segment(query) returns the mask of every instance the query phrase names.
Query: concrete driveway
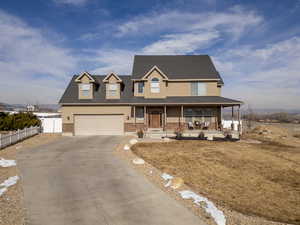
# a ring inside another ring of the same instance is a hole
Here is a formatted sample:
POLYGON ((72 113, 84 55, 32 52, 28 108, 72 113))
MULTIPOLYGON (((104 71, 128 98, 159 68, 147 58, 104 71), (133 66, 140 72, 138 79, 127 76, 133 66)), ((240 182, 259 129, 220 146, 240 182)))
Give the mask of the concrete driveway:
POLYGON ((152 184, 128 165, 113 154, 113 150, 123 137, 111 136, 94 136, 92 137, 63 137, 55 142, 21 152, 18 156, 18 166, 22 175, 25 199, 28 216, 28 225, 127 225, 205 225, 200 219, 152 184))

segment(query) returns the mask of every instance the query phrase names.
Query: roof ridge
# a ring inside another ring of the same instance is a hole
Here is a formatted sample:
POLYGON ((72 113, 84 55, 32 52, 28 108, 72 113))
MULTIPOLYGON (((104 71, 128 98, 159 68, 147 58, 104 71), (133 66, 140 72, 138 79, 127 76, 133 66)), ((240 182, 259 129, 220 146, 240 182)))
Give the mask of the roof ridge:
POLYGON ((186 55, 133 55, 136 56, 168 56, 168 57, 172 56, 176 57, 177 56, 207 56, 211 57, 207 54, 198 54, 196 55, 188 54, 186 55))

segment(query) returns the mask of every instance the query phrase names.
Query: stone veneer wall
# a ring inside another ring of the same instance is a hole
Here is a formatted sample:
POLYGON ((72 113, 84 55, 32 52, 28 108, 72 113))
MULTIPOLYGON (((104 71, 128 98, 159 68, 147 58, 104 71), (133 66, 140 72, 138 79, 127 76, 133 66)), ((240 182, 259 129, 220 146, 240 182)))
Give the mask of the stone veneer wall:
POLYGON ((125 122, 124 127, 125 132, 135 132, 141 129, 145 130, 146 129, 146 125, 142 123, 136 123, 136 125, 133 123, 126 123, 125 122))
POLYGON ((74 124, 72 123, 63 123, 62 126, 62 132, 65 133, 72 133, 73 135, 74 131, 74 124))

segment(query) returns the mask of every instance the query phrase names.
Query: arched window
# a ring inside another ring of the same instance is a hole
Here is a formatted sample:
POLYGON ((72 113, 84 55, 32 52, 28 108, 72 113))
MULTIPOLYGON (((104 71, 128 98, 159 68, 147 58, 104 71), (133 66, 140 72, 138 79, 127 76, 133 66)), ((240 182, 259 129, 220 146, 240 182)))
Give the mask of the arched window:
POLYGON ((153 78, 151 81, 151 86, 150 84, 151 88, 149 89, 151 89, 151 93, 158 93, 160 92, 160 88, 159 79, 157 78, 153 78))

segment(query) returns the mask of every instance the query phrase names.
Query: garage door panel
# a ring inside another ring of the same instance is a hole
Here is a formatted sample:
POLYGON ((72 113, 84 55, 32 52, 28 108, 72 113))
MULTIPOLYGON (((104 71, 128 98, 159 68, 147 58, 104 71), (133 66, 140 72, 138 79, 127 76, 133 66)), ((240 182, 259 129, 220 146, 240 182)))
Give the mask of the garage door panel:
POLYGON ((75 135, 123 135, 124 127, 123 115, 75 115, 75 135))

